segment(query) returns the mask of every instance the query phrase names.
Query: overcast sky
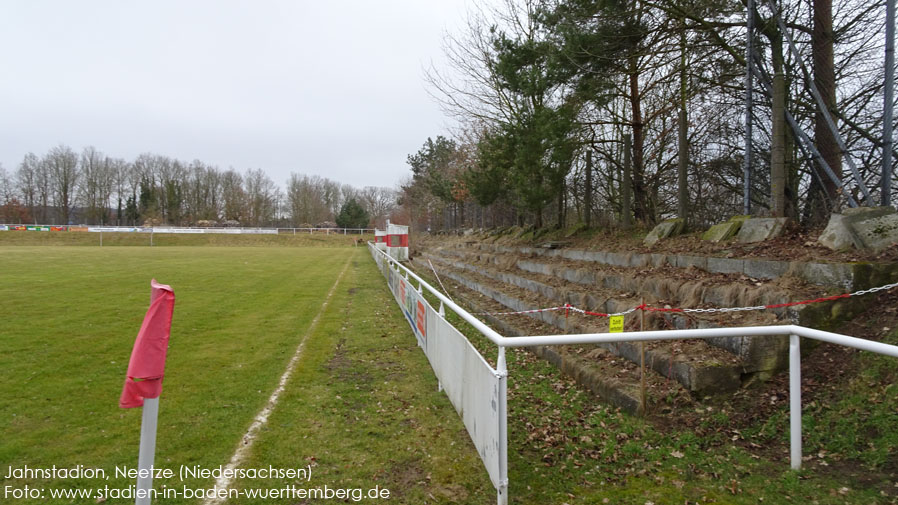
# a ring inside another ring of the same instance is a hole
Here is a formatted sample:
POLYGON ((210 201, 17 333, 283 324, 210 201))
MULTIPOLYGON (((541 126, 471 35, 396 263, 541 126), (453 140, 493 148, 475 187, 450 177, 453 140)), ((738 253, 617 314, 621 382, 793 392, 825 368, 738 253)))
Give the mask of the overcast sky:
POLYGON ((368 185, 393 186, 409 173, 405 156, 418 150, 427 137, 445 133, 450 124, 427 93, 422 70, 430 64, 442 66, 441 42, 445 31, 457 32, 465 17, 467 0, 310 1, 306 0, 155 0, 151 2, 111 1, 0 1, 0 164, 12 173, 28 151, 41 156, 60 143, 78 150, 91 144, 108 155, 133 160, 139 153, 150 152, 189 161, 196 159, 227 169, 261 168, 282 187, 291 172, 318 175, 360 187, 368 185))

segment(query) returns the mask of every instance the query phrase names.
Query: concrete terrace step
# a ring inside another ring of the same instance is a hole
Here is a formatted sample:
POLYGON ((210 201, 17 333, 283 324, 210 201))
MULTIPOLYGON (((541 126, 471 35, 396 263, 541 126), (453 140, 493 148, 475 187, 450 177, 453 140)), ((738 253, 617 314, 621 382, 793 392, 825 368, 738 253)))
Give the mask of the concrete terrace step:
MULTIPOLYGON (((449 258, 422 252, 424 258, 458 270, 470 272, 526 290, 546 298, 545 307, 568 303, 593 311, 611 313, 624 311, 639 303, 635 296, 623 297, 621 292, 607 289, 588 289, 542 274, 528 274, 520 275, 503 272, 461 261, 456 254, 449 258)), ((741 373, 752 379, 758 378, 763 379, 786 366, 787 346, 783 339, 776 337, 730 337, 726 338, 708 339, 707 343, 729 352, 739 358, 741 373)), ((649 319, 648 328, 701 328, 727 326, 733 326, 732 314, 700 315, 688 316, 673 313, 654 313, 649 319)), ((778 320, 771 314, 754 314, 738 313, 741 325, 776 324, 778 320)), ((641 277, 637 288, 643 288, 650 278, 641 277)), ((558 317, 548 313, 541 316, 545 318, 558 317)), ((608 328, 595 328, 589 331, 604 331, 608 328)), ((659 278, 658 282, 667 283, 667 279, 659 278)), ((634 289, 635 292, 644 293, 643 289, 634 289)), ((527 306, 526 310, 539 307, 527 306)), ((678 300, 668 300, 674 303, 678 300)), ((785 296, 785 292, 778 295, 785 296)))
POLYGON ((603 265, 623 267, 668 266, 679 268, 694 267, 711 273, 740 274, 759 279, 773 279, 789 274, 813 284, 848 290, 865 289, 883 283, 882 279, 895 277, 898 272, 898 264, 854 263, 837 263, 786 261, 740 258, 728 258, 679 254, 627 253, 570 249, 547 249, 534 247, 508 246, 485 243, 469 242, 454 244, 453 247, 497 253, 510 253, 534 257, 557 258, 598 263, 603 265))
MULTIPOLYGON (((647 343, 645 353, 647 366, 663 376, 677 381, 694 394, 703 395, 735 390, 741 386, 744 368, 737 357, 720 349, 716 349, 701 341, 666 341, 647 343)), ((457 269, 436 258, 441 264, 440 273, 470 290, 481 294, 514 311, 530 310, 546 306, 546 301, 535 292, 530 301, 510 294, 519 291, 516 286, 469 271, 457 269)), ((527 316, 554 326, 552 333, 565 332, 577 332, 584 333, 605 331, 606 328, 595 326, 595 320, 573 316, 567 318, 556 312, 539 312, 527 316)), ((638 343, 620 343, 600 346, 615 354, 636 363, 640 358, 640 347, 638 343)), ((420 268, 430 269, 425 259, 420 257, 414 260, 420 268)))
MULTIPOLYGON (((570 261, 519 259, 513 255, 501 254, 479 254, 457 249, 434 249, 427 253, 455 257, 469 264, 478 263, 508 268, 513 267, 521 272, 554 277, 570 282, 587 286, 611 289, 621 293, 631 292, 654 296, 659 299, 677 301, 680 305, 695 307, 704 304, 717 307, 727 307, 778 304, 792 301, 798 296, 809 296, 822 293, 820 289, 802 289, 794 286, 788 290, 760 282, 754 283, 747 280, 734 280, 724 283, 708 274, 697 270, 692 272, 688 279, 672 276, 669 269, 662 267, 643 267, 638 276, 632 274, 632 268, 606 267, 570 261)), ((773 310, 779 318, 799 322, 800 308, 784 308, 773 310)))
MULTIPOLYGON (((633 414, 640 412, 641 398, 641 383, 639 366, 630 361, 614 355, 609 351, 597 346, 535 346, 527 349, 556 367, 574 380, 582 387, 611 405, 633 414)), ((647 411, 663 411, 672 409, 667 403, 672 399, 685 398, 690 395, 677 381, 668 379, 646 368, 647 411)), ((530 318, 520 319, 485 315, 480 317, 492 327, 509 336, 523 336, 539 333, 547 334, 558 330, 553 326, 530 318)), ((464 303, 474 312, 493 312, 505 309, 504 305, 463 286, 453 289, 454 295, 464 295, 464 303)), ((430 269, 426 267, 418 271, 429 278, 430 269)))

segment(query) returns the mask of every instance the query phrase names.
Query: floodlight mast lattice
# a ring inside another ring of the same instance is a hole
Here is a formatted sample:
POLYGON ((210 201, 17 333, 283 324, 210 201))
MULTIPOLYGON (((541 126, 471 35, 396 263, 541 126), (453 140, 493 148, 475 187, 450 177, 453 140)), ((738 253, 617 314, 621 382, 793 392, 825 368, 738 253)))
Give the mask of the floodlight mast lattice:
POLYGON ((895 10, 895 0, 886 0, 885 43, 885 72, 884 95, 883 131, 882 146, 883 151, 881 181, 881 206, 891 206, 891 189, 893 134, 894 69, 895 63, 894 52, 895 10))
MULTIPOLYGON (((891 206, 891 195, 893 151, 894 72, 895 0, 886 0, 884 83, 883 128, 881 144, 883 152, 880 179, 880 205, 891 206)), ((751 214, 751 167, 753 162, 752 143, 754 74, 758 74, 759 80, 769 94, 769 85, 765 80, 763 68, 754 61, 757 56, 754 46, 755 18, 755 0, 747 0, 746 24, 745 129, 745 153, 743 163, 743 213, 751 214)), ((874 205, 874 200, 847 147, 809 72, 802 61, 801 56, 773 0, 765 0, 785 39, 789 49, 798 61, 817 109, 822 112, 827 126, 845 159, 852 177, 866 205, 874 205)), ((798 140, 800 149, 812 158, 811 169, 822 179, 814 164, 819 164, 823 171, 835 184, 837 188, 844 188, 845 179, 835 176, 833 168, 828 166, 810 139, 800 128, 787 110, 786 119, 798 140)), ((857 207, 859 203, 849 192, 843 191, 849 207, 857 207)))
POLYGON ((754 29, 754 15, 755 11, 754 0, 747 0, 746 27, 747 25, 746 47, 745 105, 745 152, 743 162, 743 215, 749 215, 751 210, 751 176, 752 154, 753 76, 754 47, 753 43, 754 29))

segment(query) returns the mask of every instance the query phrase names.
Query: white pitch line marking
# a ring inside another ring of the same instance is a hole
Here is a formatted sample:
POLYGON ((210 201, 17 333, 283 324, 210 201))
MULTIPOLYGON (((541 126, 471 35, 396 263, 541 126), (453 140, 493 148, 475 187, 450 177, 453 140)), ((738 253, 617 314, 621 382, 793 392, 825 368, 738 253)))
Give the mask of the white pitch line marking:
POLYGON ((234 471, 244 460, 254 442, 259 431, 267 422, 269 416, 277 404, 279 397, 283 392, 301 356, 308 338, 315 330, 322 315, 326 309, 340 281, 348 268, 352 258, 350 257, 333 285, 330 289, 321 308, 312 321, 280 379, 277 387, 272 393, 263 409, 257 414, 249 428, 242 438, 242 443, 238 447, 228 463, 225 467, 221 477, 217 479, 215 484, 216 496, 205 500, 204 505, 216 505, 223 502, 232 479, 224 476, 234 471))

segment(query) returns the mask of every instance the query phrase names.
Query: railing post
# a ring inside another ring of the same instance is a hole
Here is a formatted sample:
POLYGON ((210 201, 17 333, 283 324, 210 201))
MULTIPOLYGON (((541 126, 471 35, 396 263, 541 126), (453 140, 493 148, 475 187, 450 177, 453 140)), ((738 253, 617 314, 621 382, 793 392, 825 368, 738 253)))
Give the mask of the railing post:
POLYGON ((497 505, 508 505, 508 491, 507 424, 507 380, 506 347, 499 347, 497 363, 497 374, 499 375, 498 408, 497 410, 499 426, 498 432, 499 444, 499 484, 497 488, 497 505))
POLYGON ((794 470, 799 470, 801 466, 802 456, 802 424, 800 350, 800 341, 798 335, 790 335, 789 355, 790 411, 790 446, 791 468, 794 470))
MULTIPOLYGON (((438 315, 439 317, 444 319, 445 317, 445 312, 444 305, 442 300, 440 300, 440 303, 438 311, 438 315)), ((443 390, 442 382, 441 381, 438 376, 438 392, 442 392, 443 390)), ((439 333, 439 330, 436 331, 439 333)))

